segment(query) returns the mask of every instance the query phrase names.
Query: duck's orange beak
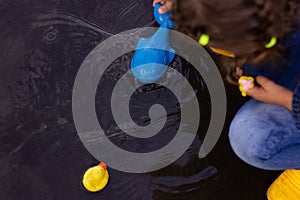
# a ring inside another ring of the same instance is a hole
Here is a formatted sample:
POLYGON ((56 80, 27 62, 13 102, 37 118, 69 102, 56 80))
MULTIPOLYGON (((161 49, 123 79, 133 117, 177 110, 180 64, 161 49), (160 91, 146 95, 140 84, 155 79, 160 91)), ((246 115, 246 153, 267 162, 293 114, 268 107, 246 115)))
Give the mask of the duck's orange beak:
POLYGON ((107 169, 107 165, 105 163, 101 162, 100 164, 99 162, 99 166, 104 169, 105 172, 107 169))

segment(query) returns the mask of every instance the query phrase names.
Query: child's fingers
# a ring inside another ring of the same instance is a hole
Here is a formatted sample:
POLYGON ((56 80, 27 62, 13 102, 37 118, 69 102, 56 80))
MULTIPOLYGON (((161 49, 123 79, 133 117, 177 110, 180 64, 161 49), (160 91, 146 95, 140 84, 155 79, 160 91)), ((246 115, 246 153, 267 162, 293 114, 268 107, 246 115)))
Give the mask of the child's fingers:
POLYGON ((153 2, 153 6, 154 8, 157 3, 165 4, 166 0, 154 0, 153 2))
POLYGON ((252 88, 247 91, 247 95, 253 97, 253 98, 257 98, 257 95, 258 97, 260 92, 261 94, 261 88, 256 86, 257 87, 252 88))
POLYGON ((264 101, 267 95, 268 95, 267 92, 264 87, 258 86, 254 86, 256 87, 250 89, 245 93, 249 96, 257 100, 264 101))
POLYGON ((265 77, 261 76, 257 76, 256 78, 256 82, 263 87, 268 87, 269 85, 275 83, 273 81, 265 77))
POLYGON ((153 8, 155 6, 158 1, 159 0, 154 0, 153 3, 153 8))
POLYGON ((165 4, 165 5, 159 8, 158 12, 161 14, 163 14, 169 11, 169 9, 168 4, 165 4))
POLYGON ((158 0, 154 0, 153 3, 153 8, 158 2, 158 0))

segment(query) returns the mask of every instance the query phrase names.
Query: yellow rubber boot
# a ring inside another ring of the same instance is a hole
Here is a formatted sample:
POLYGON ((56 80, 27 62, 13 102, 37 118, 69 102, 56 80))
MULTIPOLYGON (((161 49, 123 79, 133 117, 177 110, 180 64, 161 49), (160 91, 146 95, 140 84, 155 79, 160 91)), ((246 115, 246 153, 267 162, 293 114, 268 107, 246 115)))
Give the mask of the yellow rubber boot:
POLYGON ((300 200, 300 170, 285 170, 273 183, 269 188, 267 194, 268 200, 300 200))

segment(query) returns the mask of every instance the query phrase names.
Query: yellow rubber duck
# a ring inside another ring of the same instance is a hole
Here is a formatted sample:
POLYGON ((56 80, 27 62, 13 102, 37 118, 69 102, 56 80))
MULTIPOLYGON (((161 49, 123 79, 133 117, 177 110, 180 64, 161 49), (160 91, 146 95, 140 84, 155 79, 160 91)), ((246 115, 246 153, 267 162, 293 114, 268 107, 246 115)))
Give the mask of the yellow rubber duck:
POLYGON ((107 170, 107 167, 105 163, 101 162, 96 166, 88 169, 85 173, 82 181, 83 185, 88 191, 93 192, 97 192, 101 190, 107 185, 109 178, 109 174, 107 170))
POLYGON ((269 188, 267 194, 268 200, 296 200, 300 199, 300 170, 285 170, 273 183, 269 188))

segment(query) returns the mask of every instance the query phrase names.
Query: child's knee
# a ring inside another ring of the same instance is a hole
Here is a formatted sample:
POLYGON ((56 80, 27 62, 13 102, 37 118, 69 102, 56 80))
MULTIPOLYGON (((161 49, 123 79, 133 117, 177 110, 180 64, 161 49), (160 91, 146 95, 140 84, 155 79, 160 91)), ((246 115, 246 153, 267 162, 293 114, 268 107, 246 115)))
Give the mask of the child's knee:
POLYGON ((259 159, 263 160, 268 159, 274 155, 274 151, 277 147, 270 141, 274 141, 276 143, 277 139, 276 136, 271 133, 272 130, 268 128, 264 128, 264 120, 260 118, 260 113, 250 109, 244 109, 236 115, 230 126, 229 134, 229 138, 232 148, 237 155, 243 160, 247 162, 251 162, 251 160, 259 160, 259 159))
POLYGON ((254 166, 260 167, 260 164, 269 160, 279 152, 282 145, 279 144, 283 137, 284 133, 278 130, 272 129, 265 129, 261 126, 257 126, 257 121, 254 120, 250 121, 245 121, 241 119, 235 119, 232 123, 230 128, 229 135, 230 143, 232 148, 238 157, 239 157, 246 162, 254 166), (243 130, 241 127, 248 127, 243 130), (243 125, 239 124, 243 121, 243 125))

